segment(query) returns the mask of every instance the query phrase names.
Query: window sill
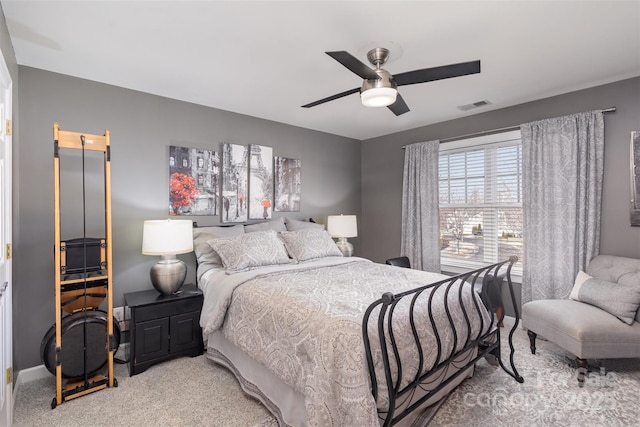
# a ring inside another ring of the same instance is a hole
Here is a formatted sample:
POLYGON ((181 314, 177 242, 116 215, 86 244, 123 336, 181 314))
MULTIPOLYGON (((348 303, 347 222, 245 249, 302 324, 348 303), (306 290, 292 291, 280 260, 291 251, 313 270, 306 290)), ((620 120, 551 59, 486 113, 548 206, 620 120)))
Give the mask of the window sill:
MULTIPOLYGON (((450 275, 452 276, 467 273, 473 270, 482 267, 480 266, 469 267, 465 267, 458 265, 454 265, 442 263, 441 270, 442 274, 450 275)), ((522 284, 522 271, 521 267, 513 267, 511 273, 512 283, 522 284)))

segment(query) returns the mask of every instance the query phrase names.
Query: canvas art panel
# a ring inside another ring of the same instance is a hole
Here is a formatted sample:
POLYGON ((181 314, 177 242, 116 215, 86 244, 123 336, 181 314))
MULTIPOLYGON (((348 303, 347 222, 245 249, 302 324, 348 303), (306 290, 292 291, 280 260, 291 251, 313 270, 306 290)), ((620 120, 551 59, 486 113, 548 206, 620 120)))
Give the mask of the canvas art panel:
POLYGON ((640 226, 640 131, 631 131, 630 152, 630 158, 631 160, 630 171, 631 183, 630 181, 631 197, 631 203, 630 222, 632 226, 640 226))
POLYGON ((248 146, 228 143, 222 143, 222 222, 227 223, 246 222, 248 218, 247 199, 248 191, 248 159, 249 153, 248 146))
POLYGON ((274 210, 278 212, 296 212, 300 211, 301 190, 301 160, 275 156, 274 161, 275 188, 274 191, 274 210))
POLYGON ((170 178, 169 189, 169 215, 173 216, 180 215, 218 215, 220 211, 219 202, 219 181, 220 161, 218 152, 209 150, 176 146, 170 146, 169 163, 169 174, 170 178))
POLYGON ((272 217, 273 197, 273 148, 265 146, 252 144, 249 147, 250 152, 249 165, 249 219, 269 219, 272 217))

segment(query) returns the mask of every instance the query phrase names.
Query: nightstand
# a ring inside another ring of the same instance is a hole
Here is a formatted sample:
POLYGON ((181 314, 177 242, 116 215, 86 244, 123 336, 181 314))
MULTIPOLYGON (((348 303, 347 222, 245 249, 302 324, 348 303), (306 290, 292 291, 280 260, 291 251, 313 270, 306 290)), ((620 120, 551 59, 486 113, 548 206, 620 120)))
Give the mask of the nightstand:
POLYGON ((125 319, 130 326, 130 342, 125 353, 128 361, 130 377, 143 371, 157 363, 179 356, 200 356, 203 352, 203 343, 202 334, 199 322, 203 300, 203 293, 194 285, 186 283, 178 294, 166 296, 154 290, 135 292, 124 294, 125 306, 125 319))

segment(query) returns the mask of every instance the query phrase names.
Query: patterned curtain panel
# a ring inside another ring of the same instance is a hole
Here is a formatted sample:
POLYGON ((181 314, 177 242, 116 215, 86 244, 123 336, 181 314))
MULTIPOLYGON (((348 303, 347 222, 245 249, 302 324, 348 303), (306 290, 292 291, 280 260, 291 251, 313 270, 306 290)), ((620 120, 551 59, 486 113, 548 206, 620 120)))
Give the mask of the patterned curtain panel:
POLYGON ((413 268, 427 271, 440 272, 439 221, 439 179, 438 174, 439 140, 407 145, 405 151, 403 182, 402 227, 401 253, 410 259, 413 268))
POLYGON ((523 273, 522 304, 533 300, 566 298, 569 294, 578 271, 585 269, 588 262, 599 252, 601 203, 604 157, 604 121, 602 111, 592 111, 551 119, 534 122, 521 125, 523 153, 523 184, 524 236, 525 240, 523 273))

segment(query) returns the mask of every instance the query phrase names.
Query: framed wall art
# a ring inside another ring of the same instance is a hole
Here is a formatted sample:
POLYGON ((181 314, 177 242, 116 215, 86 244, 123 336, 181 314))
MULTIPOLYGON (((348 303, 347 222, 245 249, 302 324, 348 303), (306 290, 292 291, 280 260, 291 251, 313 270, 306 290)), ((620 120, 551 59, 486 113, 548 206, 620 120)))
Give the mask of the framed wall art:
POLYGON ((630 222, 632 226, 640 226, 640 131, 631 131, 630 152, 630 176, 631 180, 630 184, 631 194, 631 201, 630 222))
POLYGON ((275 178, 274 193, 274 210, 278 212, 296 212, 300 211, 301 190, 301 161, 298 159, 294 159, 276 156, 274 159, 274 174, 275 178))
POLYGON ((218 152, 209 150, 176 146, 169 146, 169 174, 170 178, 169 187, 169 215, 218 215, 220 211, 219 202, 219 182, 220 160, 218 152))
POLYGON ((259 145, 251 144, 249 147, 250 151, 249 166, 249 219, 269 219, 272 217, 273 195, 273 148, 259 145))
POLYGON ((227 143, 222 143, 222 209, 221 214, 223 223, 246 222, 248 217, 247 212, 248 164, 248 158, 249 154, 247 146, 227 143))

